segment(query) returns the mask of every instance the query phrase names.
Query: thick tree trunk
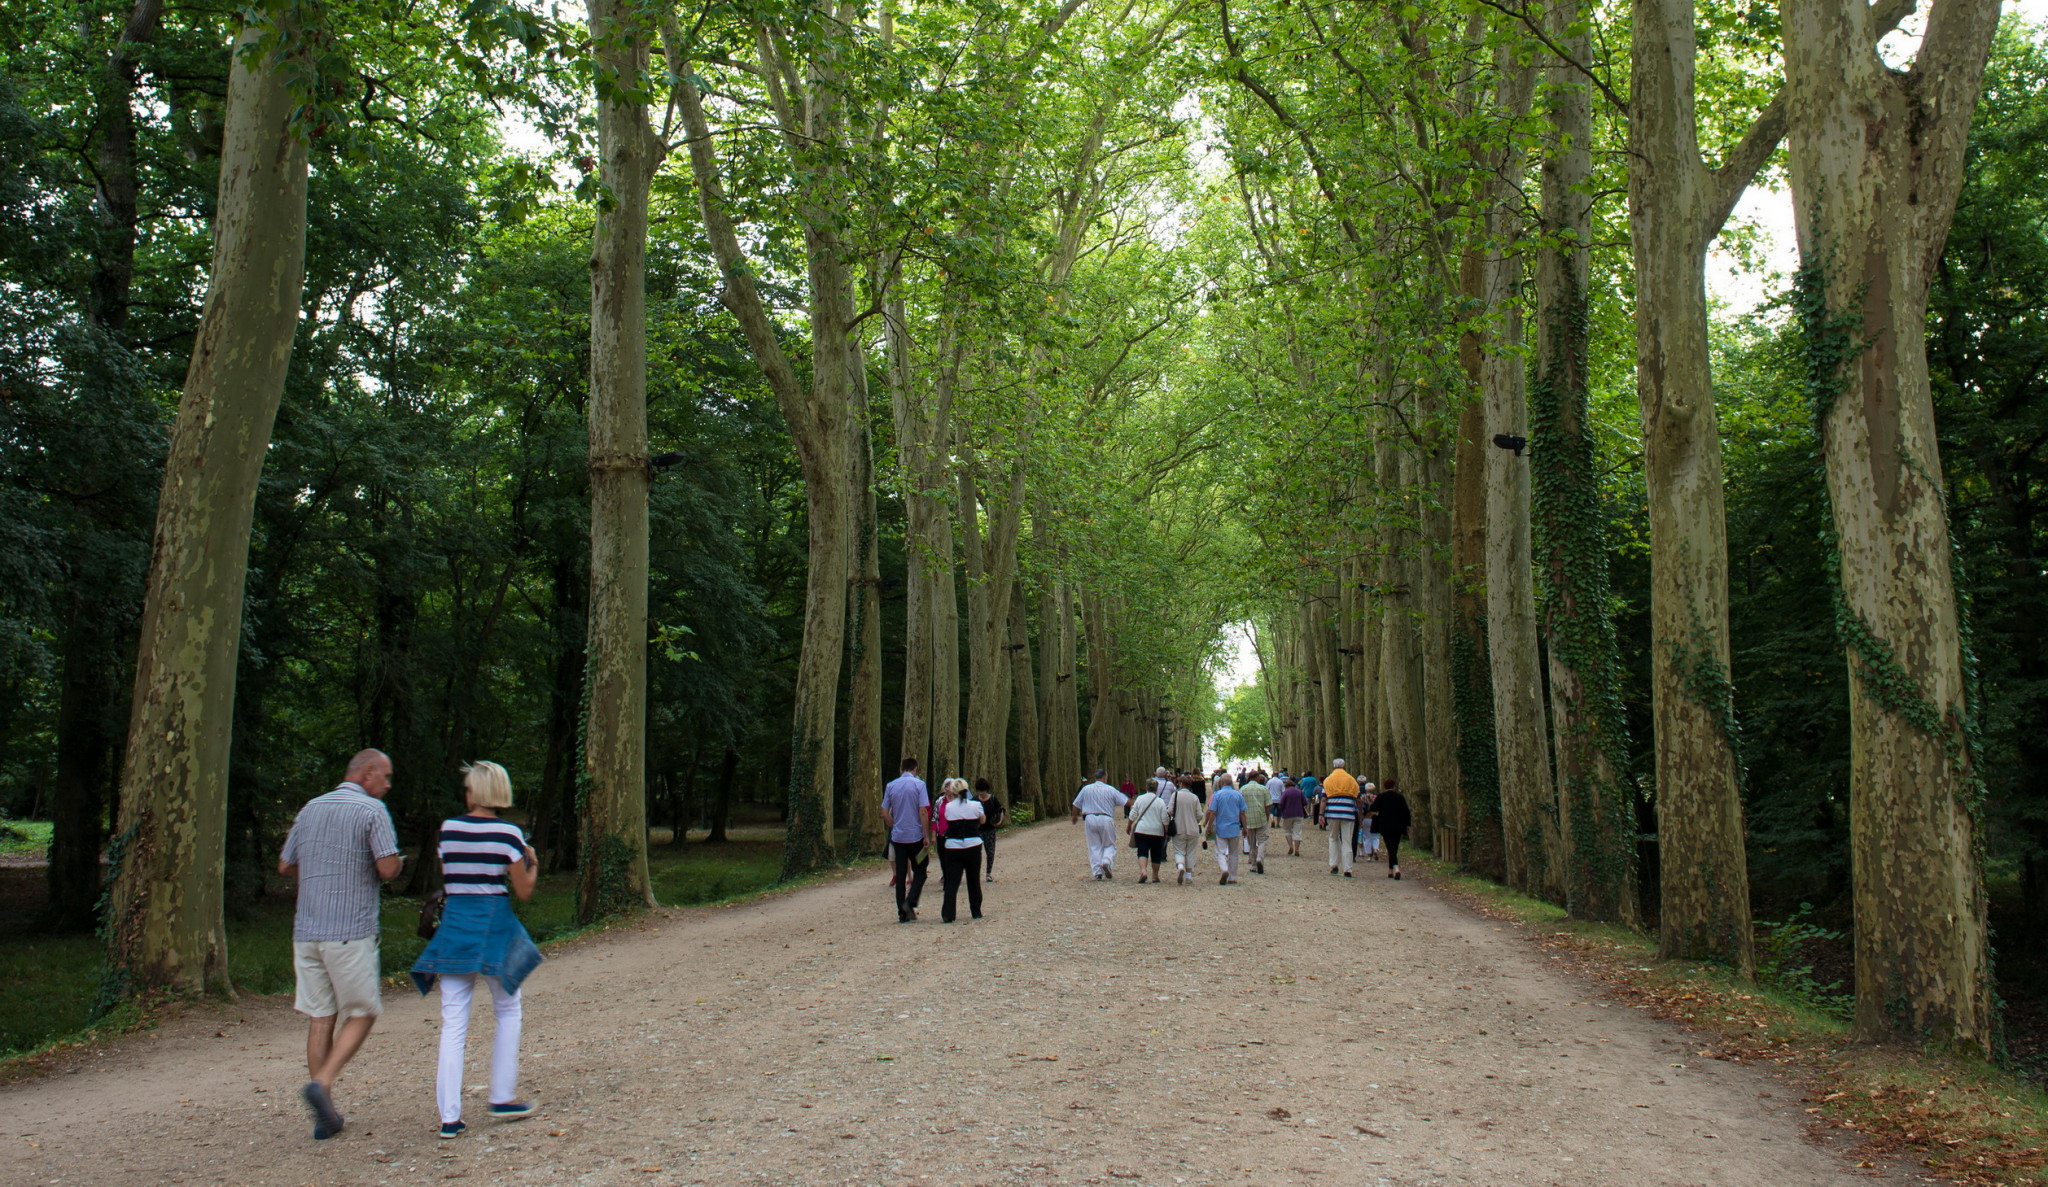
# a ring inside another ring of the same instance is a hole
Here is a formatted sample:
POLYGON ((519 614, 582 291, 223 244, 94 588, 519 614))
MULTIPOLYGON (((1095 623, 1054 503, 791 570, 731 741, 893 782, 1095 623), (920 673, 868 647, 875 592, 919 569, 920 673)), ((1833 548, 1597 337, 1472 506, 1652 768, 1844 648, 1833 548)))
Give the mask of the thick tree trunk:
POLYGON ((596 214, 591 263, 591 352, 588 414, 591 497, 591 589, 588 616, 588 697, 584 739, 586 773, 579 864, 578 918, 587 921, 654 902, 647 872, 645 771, 647 698, 649 483, 646 407, 645 259, 649 190, 662 153, 648 123, 646 103, 625 97, 650 64, 650 36, 623 0, 589 0, 589 17, 598 76, 599 173, 610 199, 596 214))
MULTIPOLYGON (((110 991, 122 997, 151 989, 228 991, 221 887, 230 731, 253 498, 282 392, 296 328, 304 273, 307 147, 294 132, 288 66, 267 53, 235 53, 230 71, 210 281, 170 447, 158 510, 121 785, 121 825, 107 926, 110 991)), ((257 31, 244 30, 237 48, 258 42, 257 31)))
POLYGON ((1868 1041, 1940 1039, 1988 1053, 1996 1033, 1978 813, 1983 795, 1968 734, 1971 712, 1925 347, 1927 294, 1960 193, 1969 125, 1998 18, 1998 0, 1937 0, 1911 70, 1893 72, 1869 49, 1880 32, 1868 7, 1843 0, 1783 0, 1792 175, 1802 258, 1802 305, 1839 560, 1837 619, 1850 666, 1852 848, 1855 884, 1856 1036, 1868 1041))
POLYGON ((1666 958, 1722 960, 1746 978, 1754 969, 1729 658, 1727 562, 1721 453, 1710 377, 1704 281, 1705 250, 1733 201, 1728 184, 1706 169, 1700 157, 1694 114, 1694 15, 1691 0, 1635 0, 1633 19, 1630 202, 1636 293, 1636 352, 1652 562, 1652 687, 1660 868, 1660 954, 1666 958))
MULTIPOLYGON (((1567 908, 1577 917, 1634 924, 1636 913, 1634 795, 1622 779, 1627 763, 1626 722, 1620 695, 1619 650, 1608 608, 1611 598, 1605 525, 1599 495, 1599 471, 1589 414, 1588 346, 1590 335, 1589 250, 1592 233, 1592 102, 1590 85, 1569 67, 1556 62, 1546 94, 1549 130, 1541 176, 1541 230, 1537 269, 1537 382, 1531 394, 1530 465, 1534 480, 1533 520, 1538 571, 1543 576, 1541 618, 1547 642, 1556 735, 1556 773, 1567 908)), ((1591 60, 1591 25, 1582 21, 1580 0, 1552 0, 1545 14, 1552 39, 1579 62, 1591 60)))

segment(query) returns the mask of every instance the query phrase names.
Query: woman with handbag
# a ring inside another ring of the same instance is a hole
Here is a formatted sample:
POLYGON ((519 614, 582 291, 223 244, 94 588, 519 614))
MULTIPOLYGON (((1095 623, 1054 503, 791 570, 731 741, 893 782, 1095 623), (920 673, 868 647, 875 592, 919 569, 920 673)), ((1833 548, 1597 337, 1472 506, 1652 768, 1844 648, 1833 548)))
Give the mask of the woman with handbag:
POLYGON ((490 989, 496 1023, 491 1063, 489 1111, 494 1118, 512 1120, 529 1116, 535 1108, 516 1097, 522 1012, 520 984, 543 959, 511 907, 511 898, 529 899, 537 881, 537 859, 522 830, 497 815, 512 803, 511 784, 502 765, 481 760, 464 769, 467 812, 442 823, 439 848, 446 898, 432 938, 410 971, 422 995, 439 980, 443 1017, 436 1087, 441 1139, 456 1139, 467 1128, 462 1119, 463 1070, 471 1007, 479 980, 490 989))
POLYGON ((943 835, 940 851, 943 895, 941 918, 946 923, 955 922, 957 897, 962 881, 966 881, 971 919, 982 919, 982 895, 981 870, 983 841, 980 830, 986 815, 982 804, 970 794, 969 785, 964 779, 950 778, 942 784, 940 801, 934 812, 934 831, 943 835))
POLYGON ((1127 832, 1131 837, 1138 861, 1140 874, 1138 880, 1141 885, 1148 880, 1155 884, 1162 881, 1161 870, 1166 854, 1166 836, 1171 817, 1172 802, 1170 797, 1178 794, 1178 787, 1166 776, 1163 766, 1152 780, 1150 788, 1130 805, 1127 832))

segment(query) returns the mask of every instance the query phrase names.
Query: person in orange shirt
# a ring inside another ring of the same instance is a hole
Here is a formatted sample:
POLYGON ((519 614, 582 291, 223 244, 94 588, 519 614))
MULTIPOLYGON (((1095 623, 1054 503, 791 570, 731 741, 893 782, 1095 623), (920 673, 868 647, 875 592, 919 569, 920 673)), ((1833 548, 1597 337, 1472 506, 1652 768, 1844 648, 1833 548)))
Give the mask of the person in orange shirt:
POLYGON ((1321 781, 1324 794, 1324 818, 1328 826, 1328 845, 1330 872, 1334 875, 1340 872, 1347 878, 1353 876, 1353 837, 1359 822, 1360 808, 1358 781, 1345 769, 1345 759, 1334 759, 1332 772, 1321 781))

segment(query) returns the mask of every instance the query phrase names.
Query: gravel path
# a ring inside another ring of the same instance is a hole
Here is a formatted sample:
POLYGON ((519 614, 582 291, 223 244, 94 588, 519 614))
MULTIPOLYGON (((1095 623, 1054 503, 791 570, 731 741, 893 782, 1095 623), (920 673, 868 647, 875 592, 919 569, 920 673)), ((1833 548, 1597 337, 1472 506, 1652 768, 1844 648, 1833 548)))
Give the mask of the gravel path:
MULTIPOLYGON (((438 1003, 394 991, 378 1030, 336 1092, 350 1129, 335 1141, 312 1143, 294 1091, 302 1080, 303 1026, 281 998, 190 1012, 155 1031, 83 1056, 54 1075, 0 1088, 0 1181, 12 1183, 402 1183, 465 1178, 487 1182, 788 1184, 1171 1183, 1803 1185, 1858 1177, 1844 1159, 1803 1139, 1798 1093, 1761 1070, 1697 1057, 1683 1034, 1551 969, 1513 929, 1449 903, 1416 877, 1394 884, 1373 864, 1350 880, 1328 876, 1313 829, 1303 859, 1276 858, 1243 886, 1138 886, 1128 849, 1116 882, 1091 882, 1077 830, 1061 822, 1006 835, 985 922, 939 925, 936 866, 922 922, 898 926, 882 875, 870 870, 739 906, 671 912, 556 953, 528 984, 524 1090, 543 1110, 523 1123, 480 1122, 459 1142, 436 1141, 431 1092, 438 1003)), ((481 1111, 485 1038, 472 1031, 472 1114, 481 1111)))

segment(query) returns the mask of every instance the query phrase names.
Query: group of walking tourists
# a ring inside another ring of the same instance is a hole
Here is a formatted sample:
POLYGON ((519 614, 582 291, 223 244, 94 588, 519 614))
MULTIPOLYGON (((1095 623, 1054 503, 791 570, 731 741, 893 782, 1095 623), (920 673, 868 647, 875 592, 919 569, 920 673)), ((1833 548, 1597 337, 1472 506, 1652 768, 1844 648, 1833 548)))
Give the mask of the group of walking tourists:
POLYGON ((902 761, 899 776, 885 786, 882 807, 893 869, 892 880, 899 923, 914 922, 929 873, 928 844, 937 849, 942 873, 942 922, 956 922, 958 895, 964 884, 971 919, 983 919, 983 881, 993 883, 997 832, 1006 822, 1007 812, 986 778, 976 780, 972 787, 962 778, 948 778, 934 801, 913 757, 902 761))
POLYGON ((1157 767, 1144 792, 1134 796, 1108 785, 1103 769, 1074 798, 1071 816, 1083 825, 1091 876, 1097 880, 1113 879, 1117 853, 1115 813, 1125 813, 1125 831, 1137 856, 1140 883, 1159 883, 1170 859, 1176 884, 1192 883, 1198 875, 1197 846, 1213 851, 1221 885, 1236 884, 1243 873, 1265 874, 1270 835, 1278 831, 1287 856, 1300 857, 1307 824, 1327 831, 1330 874, 1352 877, 1361 849, 1372 859, 1384 841, 1389 878, 1400 880, 1399 847, 1411 826, 1410 807, 1391 779, 1384 789, 1357 780, 1337 758, 1327 776, 1272 774, 1259 770, 1216 770, 1211 792, 1202 778, 1157 767))
MULTIPOLYGON (((395 878, 405 865, 384 798, 391 785, 392 761, 379 750, 363 750, 350 761, 342 784, 302 807, 283 847, 278 872, 298 879, 293 945, 297 1011, 310 1019, 307 1052, 309 1079, 300 1092, 313 1117, 313 1137, 320 1141, 342 1133, 346 1122, 333 1101, 334 1084, 381 1016, 380 883, 395 878)), ((535 1111, 517 1096, 522 1009, 520 985, 543 959, 511 907, 511 898, 529 899, 539 876, 536 855, 520 828, 498 816, 513 803, 510 779, 502 765, 484 760, 464 768, 465 813, 441 824, 437 849, 445 895, 423 915, 420 930, 431 939, 410 970, 422 995, 439 985, 443 1012, 435 1085, 441 1139, 462 1135, 464 1058, 471 1009, 481 986, 491 999, 495 1028, 487 1104, 492 1118, 515 1121, 535 1111)))

